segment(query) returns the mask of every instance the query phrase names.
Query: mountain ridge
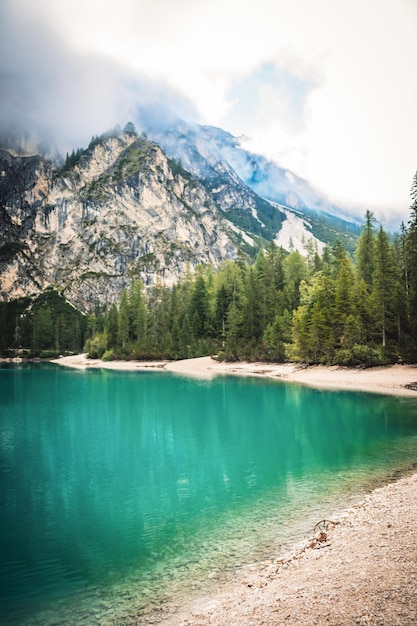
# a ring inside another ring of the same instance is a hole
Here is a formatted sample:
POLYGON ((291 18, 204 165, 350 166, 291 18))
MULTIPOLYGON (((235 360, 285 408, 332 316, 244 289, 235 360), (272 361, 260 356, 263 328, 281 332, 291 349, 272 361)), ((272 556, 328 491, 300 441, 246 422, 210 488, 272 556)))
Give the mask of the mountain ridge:
MULTIPOLYGON (((93 138, 85 150, 79 150, 59 164, 56 156, 28 153, 8 146, 0 149, 0 295, 5 300, 40 293, 49 287, 59 289, 72 304, 85 311, 117 301, 121 291, 137 278, 147 286, 158 282, 171 285, 199 264, 210 264, 216 267, 224 260, 236 258, 239 253, 254 255, 263 242, 276 240, 289 211, 301 216, 305 232, 298 247, 303 247, 309 238, 323 246, 327 241, 315 236, 311 219, 300 210, 263 198, 247 185, 217 145, 208 141, 207 134, 217 133, 217 144, 226 141, 231 145, 238 140, 224 130, 206 127, 193 133, 184 121, 180 137, 176 128, 171 127, 173 149, 166 148, 162 139, 146 133, 138 134, 133 124, 126 125, 125 130, 118 128, 93 138)), ((348 230, 334 228, 335 233, 327 232, 327 240, 336 234, 350 237, 348 230)))

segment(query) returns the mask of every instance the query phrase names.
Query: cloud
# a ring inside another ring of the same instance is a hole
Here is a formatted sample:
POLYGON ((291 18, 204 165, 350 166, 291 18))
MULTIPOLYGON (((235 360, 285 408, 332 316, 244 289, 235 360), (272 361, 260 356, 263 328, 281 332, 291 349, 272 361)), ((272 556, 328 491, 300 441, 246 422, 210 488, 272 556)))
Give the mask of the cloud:
POLYGON ((263 64, 254 71, 235 82, 228 96, 234 101, 232 110, 227 114, 231 124, 243 126, 265 124, 270 124, 275 118, 280 124, 285 125, 289 133, 297 133, 306 127, 306 107, 309 95, 315 84, 311 79, 298 76, 287 67, 279 67, 273 62, 268 62, 263 64))
POLYGON ((54 135, 60 145, 84 145, 91 135, 135 117, 138 103, 155 117, 169 115, 165 109, 188 120, 221 126, 234 134, 251 136, 251 150, 256 149, 307 179, 334 202, 349 206, 370 208, 381 215, 408 215, 410 183, 417 167, 417 118, 414 111, 417 100, 417 76, 412 67, 417 54, 417 40, 414 32, 417 21, 417 6, 414 0, 350 0, 258 0, 255 6, 250 0, 155 0, 146 3, 132 0, 5 0, 0 3, 0 80, 0 125, 24 124, 54 135))
POLYGON ((417 48, 413 31, 417 16, 416 7, 407 2, 370 3, 362 3, 360 13, 354 4, 345 5, 340 11, 337 22, 335 13, 328 16, 330 23, 335 24, 338 41, 334 43, 323 67, 324 80, 321 88, 311 94, 309 109, 310 120, 305 138, 308 153, 303 174, 331 197, 339 202, 361 204, 375 209, 380 219, 391 220, 395 214, 406 217, 408 213, 410 181, 417 166, 417 120, 413 112, 417 98, 417 76, 411 71, 412 59, 417 55, 417 48))
POLYGON ((142 107, 142 111, 158 109, 159 115, 168 115, 170 108, 187 117, 195 115, 195 109, 182 94, 166 84, 132 72, 121 64, 91 52, 73 52, 42 19, 14 10, 21 5, 5 1, 2 7, 0 34, 0 129, 2 133, 21 132, 32 134, 43 140, 49 140, 64 152, 75 147, 86 145, 93 134, 98 134, 118 124, 124 125, 130 119, 139 120, 138 107, 142 107))

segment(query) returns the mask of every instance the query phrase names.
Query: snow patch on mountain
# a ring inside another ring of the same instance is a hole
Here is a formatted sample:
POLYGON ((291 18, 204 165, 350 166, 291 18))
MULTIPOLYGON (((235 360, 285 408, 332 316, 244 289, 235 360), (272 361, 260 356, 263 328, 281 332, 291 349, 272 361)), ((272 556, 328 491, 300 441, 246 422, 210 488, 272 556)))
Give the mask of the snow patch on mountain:
POLYGON ((318 254, 322 254, 326 244, 321 241, 312 234, 308 229, 309 225, 306 221, 288 209, 281 207, 281 211, 285 214, 286 219, 283 221, 281 229, 276 236, 275 243, 290 252, 296 250, 305 257, 307 254, 306 246, 311 239, 318 254))

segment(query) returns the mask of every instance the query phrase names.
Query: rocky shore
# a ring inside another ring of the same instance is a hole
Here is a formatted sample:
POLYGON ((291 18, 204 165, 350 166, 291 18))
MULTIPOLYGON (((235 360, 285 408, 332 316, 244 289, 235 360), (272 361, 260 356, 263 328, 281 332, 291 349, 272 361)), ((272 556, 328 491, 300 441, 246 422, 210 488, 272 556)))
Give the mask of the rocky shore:
POLYGON ((417 475, 412 475, 374 491, 359 504, 346 511, 343 518, 334 523, 330 520, 318 527, 315 535, 286 555, 278 555, 275 560, 246 566, 234 581, 216 595, 208 597, 202 596, 173 610, 170 615, 156 622, 168 626, 267 626, 376 625, 393 626, 409 626, 417 624, 417 475))

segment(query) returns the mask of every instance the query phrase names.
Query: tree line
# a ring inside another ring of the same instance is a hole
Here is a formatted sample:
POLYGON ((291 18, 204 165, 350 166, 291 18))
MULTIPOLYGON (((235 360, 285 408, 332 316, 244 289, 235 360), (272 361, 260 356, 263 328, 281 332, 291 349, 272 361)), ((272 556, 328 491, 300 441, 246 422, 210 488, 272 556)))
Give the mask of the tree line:
POLYGON ((306 257, 295 251, 289 253, 271 243, 260 251, 251 263, 242 254, 234 261, 224 261, 217 271, 208 265, 186 273, 181 281, 169 288, 160 281, 146 290, 139 280, 122 292, 118 303, 85 316, 66 302, 62 295, 51 289, 36 297, 0 303, 0 355, 48 356, 85 351, 92 357, 105 359, 181 359, 211 354, 227 360, 297 361, 311 363, 355 365, 373 365, 397 362, 417 362, 417 173, 411 189, 412 202, 410 220, 395 237, 389 236, 368 210, 355 252, 351 255, 338 239, 319 255, 311 241, 306 245, 306 257))
POLYGON ((311 363, 354 365, 373 365, 397 362, 417 362, 417 174, 413 179, 411 217, 407 227, 403 224, 398 235, 391 238, 368 210, 355 253, 351 257, 339 240, 327 247, 320 256, 310 243, 305 257, 295 250, 289 254, 272 242, 266 249, 261 249, 252 264, 240 257, 235 261, 225 261, 217 272, 212 267, 200 267, 193 273, 189 272, 171 289, 159 282, 146 291, 140 281, 135 281, 128 290, 123 291, 118 304, 112 304, 105 314, 90 316, 89 325, 91 335, 86 344, 88 355, 105 359, 180 359, 212 354, 226 360, 254 360, 277 361, 293 360, 311 363))
POLYGON ((79 353, 83 349, 87 336, 87 319, 83 314, 68 303, 63 296, 52 289, 48 289, 35 298, 25 297, 19 298, 9 302, 0 302, 0 355, 6 357, 20 356, 29 358, 38 357, 49 358, 69 353, 79 353))

